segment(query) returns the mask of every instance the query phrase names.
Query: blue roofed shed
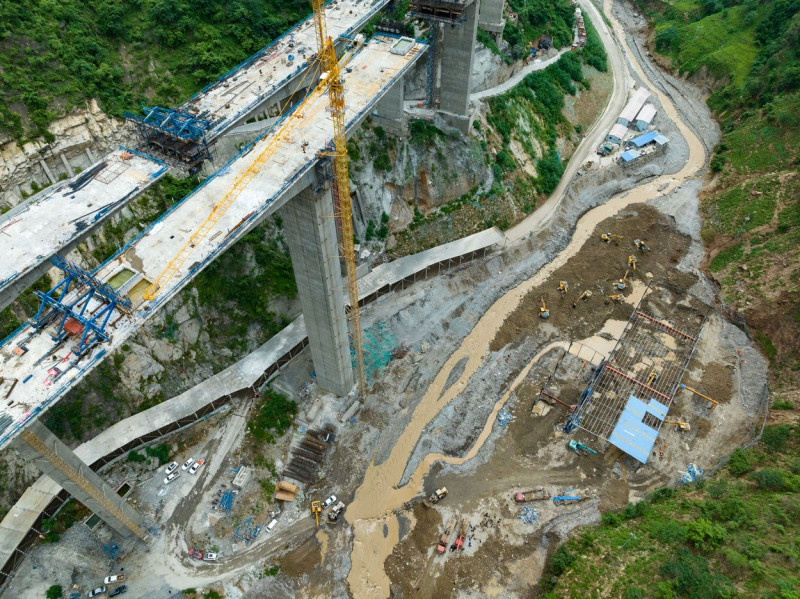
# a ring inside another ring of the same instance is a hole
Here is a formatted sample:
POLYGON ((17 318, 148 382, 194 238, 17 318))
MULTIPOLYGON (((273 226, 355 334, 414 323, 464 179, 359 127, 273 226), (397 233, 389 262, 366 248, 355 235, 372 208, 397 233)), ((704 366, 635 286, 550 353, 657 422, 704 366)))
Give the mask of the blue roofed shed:
POLYGON ((641 148, 651 143, 655 143, 660 146, 665 145, 670 140, 656 131, 650 131, 645 133, 626 142, 626 147, 631 147, 641 148))
POLYGON ((649 420, 655 424, 659 421, 663 422, 668 412, 668 407, 651 398, 647 403, 631 394, 609 439, 612 444, 641 462, 646 463, 658 435, 658 430, 645 423, 645 420, 649 420))
POLYGON ((620 157, 623 162, 628 163, 640 157, 642 155, 636 150, 629 150, 622 153, 620 157))

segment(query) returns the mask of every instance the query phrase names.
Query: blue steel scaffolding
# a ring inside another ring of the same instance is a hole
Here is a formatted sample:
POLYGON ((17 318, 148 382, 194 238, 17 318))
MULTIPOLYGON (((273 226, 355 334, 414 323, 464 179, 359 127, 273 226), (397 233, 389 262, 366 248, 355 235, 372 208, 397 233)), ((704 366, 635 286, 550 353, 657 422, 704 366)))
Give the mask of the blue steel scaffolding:
POLYGON ((70 336, 80 337, 79 343, 72 348, 78 359, 95 344, 102 341, 110 341, 110 337, 105 328, 115 310, 127 311, 131 309, 131 300, 118 294, 110 286, 56 254, 50 262, 65 273, 65 278, 48 292, 35 291, 41 302, 38 312, 33 319, 33 326, 37 331, 58 320, 56 332, 51 336, 57 347, 70 336))
POLYGON ((212 121, 196 118, 189 114, 172 109, 157 107, 149 107, 142 105, 144 116, 125 111, 124 116, 135 124, 144 144, 159 151, 167 157, 173 158, 190 167, 198 166, 203 160, 211 158, 206 138, 206 133, 212 125, 212 121))

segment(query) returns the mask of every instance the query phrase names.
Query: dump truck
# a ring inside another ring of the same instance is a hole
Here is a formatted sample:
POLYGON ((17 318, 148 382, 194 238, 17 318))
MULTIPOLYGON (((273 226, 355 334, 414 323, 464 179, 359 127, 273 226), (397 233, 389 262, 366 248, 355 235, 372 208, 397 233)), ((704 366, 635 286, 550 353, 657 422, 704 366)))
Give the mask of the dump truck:
POLYGON ((443 534, 440 539, 436 549, 439 554, 443 554, 446 552, 451 534, 455 528, 457 523, 457 519, 455 517, 451 517, 447 525, 443 534))
POLYGON ((438 489, 428 498, 422 501, 424 506, 430 508, 434 504, 438 503, 440 500, 446 496, 448 492, 446 487, 441 487, 443 488, 438 489))
POLYGON ((345 509, 345 505, 341 500, 333 506, 332 506, 327 516, 329 525, 335 525, 341 512, 345 509))
POLYGON ((515 502, 520 503, 549 499, 551 496, 543 487, 539 487, 530 491, 518 492, 514 495, 515 502))

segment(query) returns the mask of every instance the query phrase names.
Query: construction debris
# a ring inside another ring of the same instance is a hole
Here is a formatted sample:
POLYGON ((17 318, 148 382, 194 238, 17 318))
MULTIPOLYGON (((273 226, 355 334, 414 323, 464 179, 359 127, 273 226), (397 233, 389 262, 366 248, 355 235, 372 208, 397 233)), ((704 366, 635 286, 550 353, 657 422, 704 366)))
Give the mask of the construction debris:
POLYGON ((529 524, 534 524, 538 519, 538 514, 536 510, 531 506, 524 506, 522 509, 522 513, 518 518, 529 524))
POLYGON ((503 408, 497 413, 497 418, 500 426, 504 426, 508 425, 511 421, 512 417, 511 413, 504 408, 503 408))
POLYGON ((680 477, 679 482, 686 484, 694 482, 703 476, 704 473, 702 469, 694 463, 689 463, 691 464, 687 465, 686 471, 682 472, 680 477))

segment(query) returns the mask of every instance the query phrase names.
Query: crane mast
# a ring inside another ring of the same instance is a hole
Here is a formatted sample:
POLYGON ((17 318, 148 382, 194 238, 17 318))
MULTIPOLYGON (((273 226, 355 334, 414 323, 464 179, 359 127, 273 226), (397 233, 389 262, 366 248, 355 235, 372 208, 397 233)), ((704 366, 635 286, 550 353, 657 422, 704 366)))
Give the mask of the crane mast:
POLYGON ((360 394, 363 400, 366 394, 366 386, 361 329, 352 219, 352 210, 349 181, 349 172, 346 141, 345 93, 340 67, 333 42, 327 33, 324 0, 311 0, 313 10, 318 53, 321 66, 328 83, 329 104, 332 117, 334 132, 333 141, 334 145, 333 158, 336 179, 333 188, 334 202, 339 208, 338 216, 341 228, 343 252, 346 268, 350 308, 349 315, 353 345, 355 350, 360 394))

